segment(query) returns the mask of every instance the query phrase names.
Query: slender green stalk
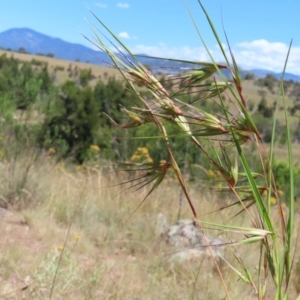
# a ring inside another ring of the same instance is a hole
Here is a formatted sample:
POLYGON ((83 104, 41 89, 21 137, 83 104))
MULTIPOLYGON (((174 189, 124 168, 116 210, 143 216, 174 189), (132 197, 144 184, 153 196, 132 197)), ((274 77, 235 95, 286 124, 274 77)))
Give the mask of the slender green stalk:
POLYGON ((287 113, 287 109, 286 102, 284 94, 283 81, 285 71, 289 56, 292 44, 292 41, 291 41, 286 59, 284 69, 282 74, 281 83, 281 89, 282 97, 284 108, 286 128, 287 137, 288 155, 289 160, 290 180, 290 190, 289 209, 288 224, 287 222, 286 233, 287 237, 285 249, 285 265, 286 287, 288 287, 289 283, 292 266, 291 254, 292 252, 292 242, 293 236, 295 207, 294 206, 294 174, 293 161, 292 146, 290 130, 288 118, 287 113))

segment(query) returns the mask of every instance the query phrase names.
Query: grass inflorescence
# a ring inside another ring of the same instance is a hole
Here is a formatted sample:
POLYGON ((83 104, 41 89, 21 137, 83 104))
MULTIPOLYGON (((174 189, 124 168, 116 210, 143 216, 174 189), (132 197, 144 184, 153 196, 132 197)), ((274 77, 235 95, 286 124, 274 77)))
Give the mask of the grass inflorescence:
MULTIPOLYGON (((274 142, 268 151, 252 117, 243 94, 242 81, 238 66, 228 44, 229 53, 226 52, 211 19, 200 1, 198 1, 224 57, 225 64, 217 64, 207 48, 191 12, 191 17, 199 36, 208 52, 212 62, 181 61, 193 65, 189 71, 182 70, 173 80, 180 80, 180 84, 175 91, 167 91, 157 77, 141 64, 138 59, 99 18, 95 17, 113 40, 108 46, 93 26, 96 39, 95 45, 108 54, 115 66, 139 99, 140 102, 122 109, 128 118, 128 122, 119 126, 125 130, 133 130, 150 122, 157 130, 157 138, 164 144, 168 154, 168 162, 175 174, 192 212, 202 231, 205 224, 200 217, 195 205, 196 201, 191 195, 187 182, 178 163, 178 159, 173 152, 176 145, 170 143, 170 138, 176 135, 186 137, 206 160, 210 162, 213 171, 219 174, 223 181, 222 189, 230 192, 234 200, 233 204, 240 208, 239 213, 245 215, 250 223, 248 227, 228 224, 228 221, 209 224, 219 230, 220 234, 230 231, 241 234, 242 238, 231 244, 248 246, 254 243, 259 250, 258 263, 258 274, 253 275, 244 262, 245 258, 239 255, 235 248, 229 247, 238 263, 235 267, 228 263, 233 272, 254 289, 259 299, 265 299, 274 288, 276 299, 288 299, 290 291, 290 282, 293 266, 293 255, 295 251, 294 232, 294 192, 292 148, 284 94, 283 84, 278 88, 277 105, 282 102, 285 114, 288 157, 290 172, 290 187, 288 203, 288 213, 284 213, 282 202, 279 196, 277 185, 272 171, 274 142), (179 95, 192 92, 192 88, 204 96, 197 101, 211 101, 221 107, 217 114, 198 107, 195 102, 187 103, 180 100, 179 95), (247 147, 253 147, 261 167, 254 169, 245 153, 247 147), (275 200, 278 211, 280 224, 272 214, 271 204, 275 200), (140 95, 137 86, 143 86, 151 96, 147 98, 140 95), (168 132, 165 126, 170 123, 177 127, 177 132, 168 132), (229 110, 224 101, 223 94, 227 96, 233 108, 229 110), (230 81, 222 72, 226 68, 231 74, 230 81), (116 48, 117 54, 111 50, 111 44, 116 48), (272 278, 272 287, 266 282, 272 278), (212 79, 210 83, 205 82, 208 78, 212 79)), ((156 171, 150 180, 144 181, 144 185, 154 183, 143 201, 162 183, 165 177, 160 165, 152 164, 156 171)), ((215 265, 221 279, 226 297, 231 298, 222 270, 215 259, 215 265)), ((275 110, 273 127, 273 139, 275 134, 277 111, 275 110)), ((117 120, 111 120, 117 124, 117 120)), ((210 251, 210 245, 206 244, 210 251)), ((288 51, 286 64, 289 56, 288 51)), ((146 163, 147 168, 151 167, 146 163)))

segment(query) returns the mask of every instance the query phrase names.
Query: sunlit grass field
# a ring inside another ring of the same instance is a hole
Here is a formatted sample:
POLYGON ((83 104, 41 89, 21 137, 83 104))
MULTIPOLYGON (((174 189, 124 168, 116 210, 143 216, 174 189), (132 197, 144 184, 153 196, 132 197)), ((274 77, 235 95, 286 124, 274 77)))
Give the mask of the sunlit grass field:
POLYGON ((74 74, 77 67, 78 73, 82 70, 87 69, 91 69, 92 73, 96 77, 89 82, 92 87, 100 80, 105 81, 110 77, 114 76, 117 78, 121 78, 119 72, 115 69, 111 67, 107 66, 101 66, 83 62, 69 61, 61 59, 44 56, 35 55, 31 54, 27 54, 9 51, 0 50, 0 56, 5 53, 9 57, 13 57, 23 62, 30 62, 34 60, 48 64, 48 70, 50 74, 55 75, 54 83, 58 85, 68 80, 75 80, 71 76, 70 78, 68 69, 70 66, 74 74), (58 69, 55 71, 53 70, 58 69))

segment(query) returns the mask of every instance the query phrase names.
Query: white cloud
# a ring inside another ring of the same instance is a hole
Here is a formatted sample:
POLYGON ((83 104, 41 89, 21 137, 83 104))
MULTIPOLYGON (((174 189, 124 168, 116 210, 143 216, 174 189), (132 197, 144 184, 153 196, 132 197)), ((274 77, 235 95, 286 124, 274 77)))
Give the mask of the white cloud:
MULTIPOLYGON (((257 68, 270 70, 276 72, 282 72, 288 51, 289 46, 286 44, 278 42, 270 42, 266 40, 262 39, 260 40, 256 40, 249 42, 243 42, 236 45, 233 50, 236 59, 239 64, 245 68, 257 68)), ((287 65, 287 72, 296 74, 300 74, 300 47, 292 47, 291 50, 287 65)))
POLYGON ((122 31, 124 32, 120 32, 118 35, 119 37, 127 39, 137 40, 138 38, 136 36, 132 36, 127 33, 128 32, 122 31))
POLYGON ((130 7, 131 6, 127 3, 119 3, 116 5, 120 8, 126 9, 130 7))
POLYGON ((127 39, 130 39, 131 38, 129 34, 126 32, 121 32, 117 35, 119 35, 119 37, 127 39))
MULTIPOLYGON (((260 40, 256 40, 249 42, 242 42, 235 45, 230 45, 236 61, 239 66, 244 69, 264 69, 276 72, 282 72, 289 46, 283 43, 277 42, 271 42, 262 39, 260 40)), ((177 47, 169 46, 163 43, 159 43, 158 45, 147 45, 139 44, 131 47, 131 52, 138 54, 146 54, 152 56, 171 58, 175 58, 194 61, 211 61, 204 47, 193 47, 185 46, 177 47)), ((300 47, 292 47, 287 66, 287 72, 300 75, 300 47)), ((224 59, 218 45, 210 49, 210 51, 216 62, 224 62, 224 59)), ((224 48, 229 59, 228 47, 224 44, 224 48)))
POLYGON ((99 2, 95 3, 95 5, 101 8, 107 8, 107 5, 103 3, 97 3, 99 2))
POLYGON ((251 42, 243 42, 238 44, 239 47, 243 48, 252 49, 266 54, 271 53, 277 53, 282 54, 287 53, 288 47, 284 43, 276 42, 271 43, 266 40, 262 39, 258 40, 255 40, 251 42))

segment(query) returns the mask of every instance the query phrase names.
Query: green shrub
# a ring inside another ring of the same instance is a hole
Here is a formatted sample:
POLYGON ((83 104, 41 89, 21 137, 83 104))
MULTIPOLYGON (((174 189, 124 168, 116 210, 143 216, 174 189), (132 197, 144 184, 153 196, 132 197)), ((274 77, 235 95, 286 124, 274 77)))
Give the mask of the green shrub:
POLYGON ((94 98, 92 89, 88 87, 82 90, 72 81, 68 81, 62 85, 61 90, 62 94, 55 99, 50 110, 47 115, 38 139, 40 144, 44 147, 53 147, 64 157, 72 156, 76 162, 81 163, 84 161, 87 155, 90 145, 97 144, 97 134, 99 127, 99 111, 97 103, 94 98))

